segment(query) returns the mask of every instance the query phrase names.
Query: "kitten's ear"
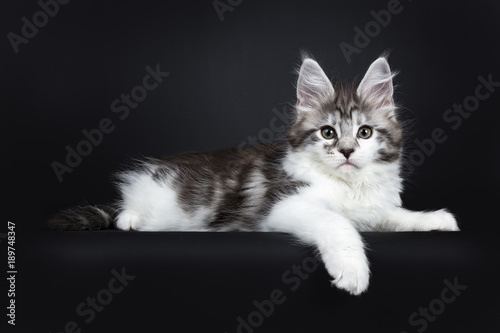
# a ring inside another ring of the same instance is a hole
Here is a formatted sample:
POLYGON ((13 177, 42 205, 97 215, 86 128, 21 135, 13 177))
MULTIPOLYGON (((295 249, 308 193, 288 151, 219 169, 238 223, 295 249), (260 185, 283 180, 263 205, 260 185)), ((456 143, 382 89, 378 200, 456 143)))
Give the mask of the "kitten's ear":
POLYGON ((317 62, 309 58, 304 59, 300 69, 297 84, 297 97, 299 105, 304 107, 313 108, 317 107, 325 97, 334 95, 334 89, 330 81, 317 62))
POLYGON ((363 99, 369 100, 370 102, 374 103, 377 108, 380 108, 394 105, 393 98, 393 86, 392 79, 394 75, 392 74, 388 63, 384 57, 379 58, 371 64, 360 84, 357 90, 357 94, 363 99))

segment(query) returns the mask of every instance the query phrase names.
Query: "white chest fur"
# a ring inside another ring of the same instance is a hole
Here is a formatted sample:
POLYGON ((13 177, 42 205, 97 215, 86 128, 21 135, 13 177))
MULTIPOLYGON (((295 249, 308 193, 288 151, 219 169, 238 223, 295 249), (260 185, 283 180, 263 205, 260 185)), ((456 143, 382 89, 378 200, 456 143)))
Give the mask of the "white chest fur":
POLYGON ((337 177, 334 175, 325 173, 310 162, 306 168, 302 161, 288 159, 284 165, 286 171, 296 179, 307 182, 309 186, 301 190, 298 194, 305 200, 310 200, 319 205, 325 206, 329 209, 344 216, 354 223, 358 230, 373 230, 383 221, 385 214, 396 206, 401 206, 400 193, 402 189, 401 180, 399 176, 399 168, 397 163, 385 164, 373 164, 355 172, 352 176, 346 179, 337 177))

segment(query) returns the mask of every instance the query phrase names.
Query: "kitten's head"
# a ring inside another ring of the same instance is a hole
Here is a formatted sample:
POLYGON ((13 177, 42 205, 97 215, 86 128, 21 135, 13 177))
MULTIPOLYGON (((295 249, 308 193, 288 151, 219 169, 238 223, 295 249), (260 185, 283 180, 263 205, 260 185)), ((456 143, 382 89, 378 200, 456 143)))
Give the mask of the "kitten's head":
POLYGON ((302 152, 314 164, 330 174, 345 178, 354 176, 371 165, 380 164, 399 163, 402 146, 402 128, 396 117, 396 107, 393 100, 392 74, 386 59, 382 57, 373 62, 357 88, 338 85, 334 88, 330 81, 316 61, 309 58, 304 59, 300 69, 297 84, 297 104, 295 108, 295 118, 286 136, 294 152, 302 152))

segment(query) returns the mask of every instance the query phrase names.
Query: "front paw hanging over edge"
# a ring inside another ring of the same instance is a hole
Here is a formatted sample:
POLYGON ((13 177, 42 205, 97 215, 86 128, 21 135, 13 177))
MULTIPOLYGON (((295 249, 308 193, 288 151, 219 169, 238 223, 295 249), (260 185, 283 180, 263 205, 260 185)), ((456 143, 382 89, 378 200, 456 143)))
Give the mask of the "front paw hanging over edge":
POLYGON ((333 261, 324 263, 327 270, 334 279, 331 283, 339 288, 347 291, 353 295, 359 295, 367 290, 369 283, 370 271, 368 261, 365 254, 363 253, 354 256, 346 256, 333 261))

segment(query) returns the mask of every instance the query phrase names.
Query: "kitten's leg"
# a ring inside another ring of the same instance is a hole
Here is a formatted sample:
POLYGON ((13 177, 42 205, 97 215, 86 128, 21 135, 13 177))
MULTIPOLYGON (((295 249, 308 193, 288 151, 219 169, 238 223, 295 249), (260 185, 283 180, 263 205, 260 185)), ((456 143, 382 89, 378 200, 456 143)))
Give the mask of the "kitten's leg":
POLYGON ((457 223, 453 215, 444 209, 438 210, 437 211, 423 212, 412 211, 399 207, 397 207, 388 213, 382 227, 385 229, 393 231, 428 231, 432 230, 455 231, 459 231, 457 223))
POLYGON ((334 279, 332 282, 339 288, 347 290, 352 294, 358 295, 367 289, 369 282, 369 265, 364 250, 362 238, 351 223, 344 217, 326 208, 322 208, 318 203, 306 202, 297 198, 290 198, 275 205, 264 224, 269 230, 290 233, 296 236, 299 240, 317 247, 327 270, 334 279))

